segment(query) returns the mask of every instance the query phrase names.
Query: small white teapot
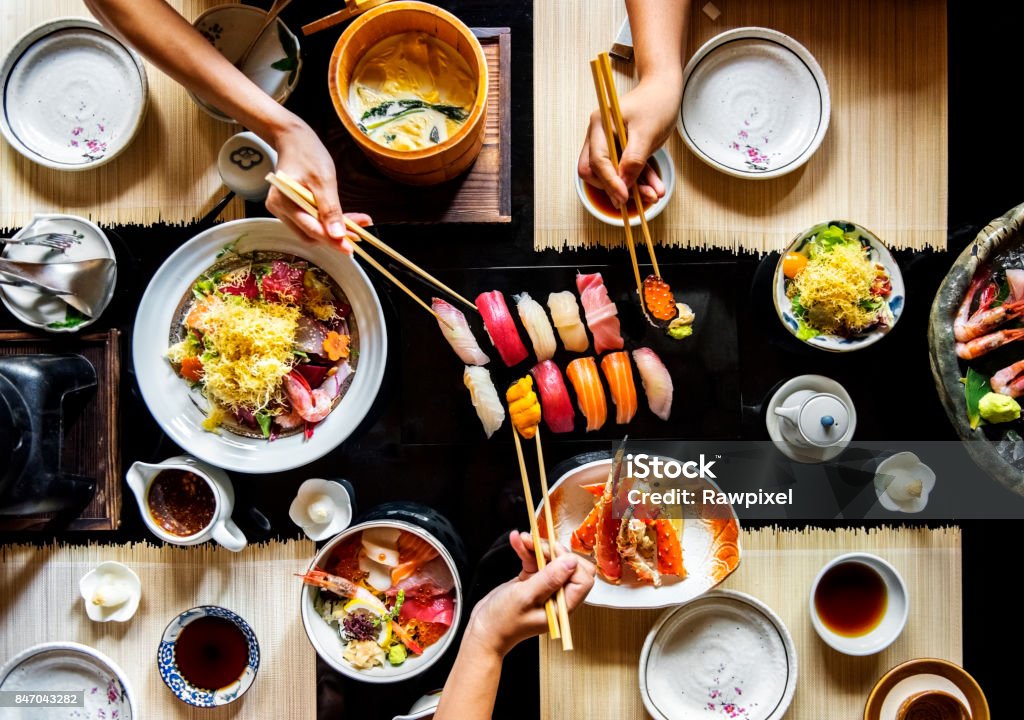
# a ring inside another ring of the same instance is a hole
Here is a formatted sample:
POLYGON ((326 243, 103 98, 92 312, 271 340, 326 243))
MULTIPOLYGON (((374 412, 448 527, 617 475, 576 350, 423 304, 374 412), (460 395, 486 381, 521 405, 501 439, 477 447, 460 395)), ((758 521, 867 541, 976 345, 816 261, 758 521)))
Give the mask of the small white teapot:
POLYGON ((189 546, 212 540, 233 552, 240 552, 247 544, 247 539, 231 518, 234 502, 233 486, 225 472, 188 455, 170 457, 161 463, 153 464, 137 462, 130 467, 126 475, 127 484, 134 493, 143 520, 152 533, 166 542, 178 545, 189 546), (206 482, 212 492, 212 517, 204 526, 189 534, 181 535, 170 531, 155 518, 149 497, 152 484, 159 474, 166 471, 179 471, 192 474, 206 482))
POLYGON ((787 397, 783 403, 774 408, 774 413, 783 419, 779 424, 779 429, 784 439, 793 446, 808 448, 829 448, 849 441, 854 429, 854 421, 850 409, 842 399, 833 394, 808 390, 800 390, 787 397))

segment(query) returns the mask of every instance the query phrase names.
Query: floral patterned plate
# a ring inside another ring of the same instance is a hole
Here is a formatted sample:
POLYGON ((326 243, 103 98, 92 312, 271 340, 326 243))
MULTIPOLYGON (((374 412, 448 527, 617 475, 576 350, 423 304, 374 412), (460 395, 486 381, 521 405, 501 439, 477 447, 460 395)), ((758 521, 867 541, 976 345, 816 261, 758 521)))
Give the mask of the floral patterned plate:
POLYGON ((639 683, 644 704, 650 715, 658 720, 778 720, 784 716, 794 696, 797 678, 797 659, 792 637, 781 619, 768 607, 752 596, 729 590, 716 590, 663 614, 648 634, 641 653, 639 669, 639 683))
POLYGON ((84 703, 74 707, 47 707, 5 708, 1 716, 6 720, 132 720, 139 717, 132 692, 125 674, 111 659, 93 648, 73 642, 49 642, 28 648, 11 659, 0 671, 0 691, 28 691, 44 693, 58 700, 61 694, 76 691, 84 692, 84 703))
POLYGON ((822 142, 830 120, 830 93, 824 74, 814 57, 799 43, 789 36, 767 28, 748 27, 730 30, 711 39, 700 48, 684 68, 684 92, 676 128, 684 141, 699 158, 718 170, 737 177, 759 179, 776 177, 790 172, 806 163, 822 142))
POLYGON ((141 58, 102 26, 90 20, 67 18, 46 23, 30 31, 17 42, 7 55, 0 70, 4 98, 0 115, 0 131, 15 150, 31 160, 45 166, 62 170, 84 170, 108 162, 128 146, 141 126, 148 99, 148 83, 141 58))

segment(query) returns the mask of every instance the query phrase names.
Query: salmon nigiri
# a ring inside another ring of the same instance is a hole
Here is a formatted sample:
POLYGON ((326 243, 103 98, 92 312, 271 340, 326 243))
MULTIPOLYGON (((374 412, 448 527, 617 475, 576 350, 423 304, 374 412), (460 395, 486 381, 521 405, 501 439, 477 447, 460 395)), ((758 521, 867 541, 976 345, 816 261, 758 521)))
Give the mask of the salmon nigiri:
POLYGON ((632 419, 637 410, 637 395, 629 355, 625 350, 606 355, 601 362, 601 367, 609 386, 613 402, 616 407, 616 424, 626 424, 632 419))
POLYGON ((431 544, 414 534, 407 532, 403 532, 399 535, 397 543, 400 563, 391 570, 391 580, 393 586, 398 584, 415 573, 420 568, 438 556, 438 552, 431 544))
POLYGON ((607 419, 607 401, 595 359, 592 357, 576 358, 567 365, 566 373, 574 389, 580 410, 587 420, 587 431, 597 430, 601 428, 607 419))

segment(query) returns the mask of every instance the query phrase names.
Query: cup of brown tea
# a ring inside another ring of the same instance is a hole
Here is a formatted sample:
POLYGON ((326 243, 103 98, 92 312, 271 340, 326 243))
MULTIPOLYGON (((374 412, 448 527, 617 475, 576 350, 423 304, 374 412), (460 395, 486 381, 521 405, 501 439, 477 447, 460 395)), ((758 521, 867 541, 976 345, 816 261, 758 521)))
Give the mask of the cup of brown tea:
POLYGON ((913 694, 902 703, 897 711, 895 720, 971 720, 971 714, 958 698, 948 693, 937 690, 930 690, 913 694))
POLYGON ((135 496, 143 520, 153 534, 168 543, 189 546, 212 540, 234 552, 240 551, 248 544, 245 536, 231 519, 234 502, 233 485, 224 471, 186 455, 172 457, 158 464, 135 462, 126 473, 126 481, 135 496))
POLYGON ((866 553, 850 553, 836 557, 824 566, 815 579, 810 592, 810 613, 813 626, 820 637, 832 648, 847 655, 863 656, 878 653, 895 641, 906 625, 909 605, 907 588, 902 578, 893 566, 878 556, 866 553))
POLYGON ((255 633, 246 621, 233 611, 223 607, 208 605, 189 609, 172 620, 164 631, 158 650, 157 659, 158 670, 165 684, 178 699, 197 707, 214 707, 229 704, 243 695, 254 682, 260 663, 260 648, 255 633))

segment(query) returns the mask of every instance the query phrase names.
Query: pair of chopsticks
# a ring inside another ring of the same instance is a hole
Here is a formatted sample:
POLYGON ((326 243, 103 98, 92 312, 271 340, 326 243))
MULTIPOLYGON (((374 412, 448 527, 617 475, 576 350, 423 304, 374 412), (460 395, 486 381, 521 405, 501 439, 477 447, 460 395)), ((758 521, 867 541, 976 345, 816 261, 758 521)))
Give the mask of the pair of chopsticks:
MULTIPOLYGON (((443 290, 472 309, 477 310, 476 305, 394 250, 346 216, 344 219, 345 227, 357 236, 357 241, 351 243, 355 253, 403 291, 444 325, 450 327, 435 311, 360 246, 360 241, 364 241, 386 254, 437 287, 443 290)), ((293 202, 313 217, 320 218, 314 195, 309 189, 284 172, 278 171, 267 174, 265 179, 293 202)))
MULTIPOLYGON (((615 140, 616 131, 624 149, 627 143, 627 135, 608 53, 603 52, 590 63, 611 162, 617 173, 619 166, 619 155, 615 140)), ((638 183, 634 183, 632 190, 633 198, 640 218, 642 230, 655 275, 661 277, 638 183)), ((629 251, 641 304, 644 300, 643 287, 638 266, 633 236, 627 207, 623 204, 621 212, 629 251)))
POLYGON ((302 26, 303 36, 308 36, 342 23, 372 8, 385 3, 390 0, 345 0, 345 8, 302 26))
MULTIPOLYGON (((561 639, 563 651, 573 650, 573 643, 564 588, 559 586, 554 604, 550 597, 545 604, 550 638, 561 639), (557 603, 557 616, 554 608, 557 603)), ((543 569, 547 563, 542 546, 528 475, 525 464, 519 433, 513 424, 512 429, 521 475, 530 528, 538 569, 543 569)), ((535 437, 546 532, 552 560, 562 554, 554 532, 553 520, 542 448, 540 428, 538 426, 535 437)))

